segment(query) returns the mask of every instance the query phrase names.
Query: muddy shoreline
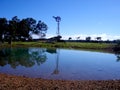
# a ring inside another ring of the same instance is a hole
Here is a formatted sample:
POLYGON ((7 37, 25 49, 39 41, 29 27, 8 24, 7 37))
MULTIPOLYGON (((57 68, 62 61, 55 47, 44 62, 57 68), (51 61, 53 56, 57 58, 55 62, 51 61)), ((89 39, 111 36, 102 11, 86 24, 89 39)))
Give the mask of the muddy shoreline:
POLYGON ((29 78, 21 76, 10 75, 4 74, 0 74, 0 90, 120 90, 120 80, 89 80, 91 81, 87 80, 78 80, 80 81, 72 80, 49 80, 37 78, 29 78))

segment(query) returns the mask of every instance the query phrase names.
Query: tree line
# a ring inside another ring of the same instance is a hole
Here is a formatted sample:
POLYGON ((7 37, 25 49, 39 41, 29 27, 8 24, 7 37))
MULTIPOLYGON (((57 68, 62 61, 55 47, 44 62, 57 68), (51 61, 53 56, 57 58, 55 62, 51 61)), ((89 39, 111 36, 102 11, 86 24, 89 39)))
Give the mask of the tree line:
POLYGON ((0 18, 0 40, 3 44, 5 40, 6 41, 10 44, 15 40, 15 41, 19 41, 26 40, 26 39, 30 40, 32 39, 31 35, 33 34, 37 34, 41 37, 45 37, 46 35, 47 30, 48 28, 47 24, 46 24, 40 20, 38 22, 34 19, 30 17, 31 18, 25 18, 21 20, 16 16, 15 16, 10 20, 5 19, 7 18, 0 18))
MULTIPOLYGON (((91 37, 89 36, 84 39, 87 41, 91 41, 91 37)), ((95 38, 97 41, 101 41, 102 39, 102 37, 97 37, 95 38)), ((80 36, 79 36, 75 38, 77 39, 75 40, 80 40, 80 36)), ((72 40, 72 37, 69 37, 68 40, 72 40)))

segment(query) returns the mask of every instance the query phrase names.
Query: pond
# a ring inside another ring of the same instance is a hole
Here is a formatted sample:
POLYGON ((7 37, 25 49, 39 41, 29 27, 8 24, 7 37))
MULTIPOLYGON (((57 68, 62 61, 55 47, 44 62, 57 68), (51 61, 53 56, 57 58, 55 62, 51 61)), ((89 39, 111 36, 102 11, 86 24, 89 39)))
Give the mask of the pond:
POLYGON ((30 77, 35 78, 51 79, 68 80, 105 80, 116 79, 120 79, 120 64, 119 59, 120 61, 120 55, 118 54, 105 53, 88 51, 78 50, 60 49, 35 48, 31 47, 33 48, 6 48, 0 49, 0 73, 5 73, 14 75, 30 77))

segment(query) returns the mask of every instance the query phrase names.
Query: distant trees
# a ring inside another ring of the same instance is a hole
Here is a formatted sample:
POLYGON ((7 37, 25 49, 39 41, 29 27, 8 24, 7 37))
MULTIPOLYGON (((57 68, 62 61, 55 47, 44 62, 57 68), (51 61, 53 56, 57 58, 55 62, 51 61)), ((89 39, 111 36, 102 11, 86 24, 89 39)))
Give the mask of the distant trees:
POLYGON ((72 37, 69 37, 68 40, 72 40, 72 37))
POLYGON ((63 37, 59 35, 57 36, 55 36, 48 39, 52 42, 62 42, 62 40, 59 40, 63 37))
POLYGON ((98 41, 101 41, 101 37, 96 37, 97 42, 98 41))
POLYGON ((80 40, 80 36, 79 36, 75 38, 77 39, 75 40, 80 40))
POLYGON ((91 39, 90 35, 89 37, 86 37, 86 41, 90 41, 91 39))
POLYGON ((40 21, 37 22, 35 19, 31 18, 26 18, 21 20, 17 18, 19 17, 15 16, 10 20, 5 19, 7 18, 0 18, 0 41, 4 42, 3 41, 5 40, 9 42, 10 45, 13 39, 14 40, 22 40, 29 39, 31 38, 31 34, 37 34, 41 37, 45 37, 46 35, 47 30, 48 28, 46 24, 44 22, 40 21))

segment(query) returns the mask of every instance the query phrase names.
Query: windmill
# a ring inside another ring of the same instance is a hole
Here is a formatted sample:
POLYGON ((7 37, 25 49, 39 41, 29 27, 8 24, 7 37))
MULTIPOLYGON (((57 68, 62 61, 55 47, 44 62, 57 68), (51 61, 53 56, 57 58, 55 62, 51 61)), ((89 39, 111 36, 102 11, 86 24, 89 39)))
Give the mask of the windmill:
POLYGON ((55 19, 57 23, 57 35, 60 36, 60 25, 61 17, 59 16, 55 16, 57 17, 53 16, 54 20, 55 19))

